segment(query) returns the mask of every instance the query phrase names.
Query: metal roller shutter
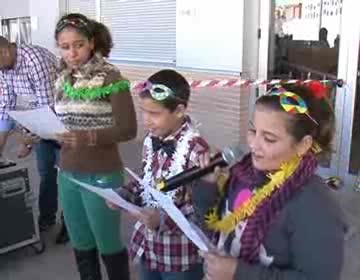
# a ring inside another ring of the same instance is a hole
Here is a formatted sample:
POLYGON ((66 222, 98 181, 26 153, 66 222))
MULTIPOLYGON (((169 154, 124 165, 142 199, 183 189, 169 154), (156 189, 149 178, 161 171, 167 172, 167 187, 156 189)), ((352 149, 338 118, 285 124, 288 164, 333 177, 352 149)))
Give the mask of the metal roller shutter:
POLYGON ((153 62, 174 63, 176 58, 176 0, 101 0, 101 21, 109 27, 112 33, 114 45, 110 58, 115 59, 128 61, 153 62))
POLYGON ((88 17, 95 20, 96 18, 96 0, 68 0, 67 3, 67 12, 70 13, 79 13, 83 14, 88 17))

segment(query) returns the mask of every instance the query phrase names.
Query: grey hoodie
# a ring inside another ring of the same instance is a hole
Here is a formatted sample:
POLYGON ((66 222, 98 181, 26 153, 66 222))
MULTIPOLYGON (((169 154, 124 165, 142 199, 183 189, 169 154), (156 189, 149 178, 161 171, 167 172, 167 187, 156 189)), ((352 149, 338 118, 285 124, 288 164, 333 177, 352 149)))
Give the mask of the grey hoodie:
MULTIPOLYGON (((345 225, 342 212, 329 189, 319 176, 313 176, 302 190, 293 197, 285 206, 281 212, 271 225, 263 243, 268 255, 274 257, 271 266, 265 266, 261 264, 249 264, 239 259, 234 280, 339 280, 343 264, 344 252, 344 241, 345 225)), ((215 185, 203 182, 193 189, 193 198, 195 207, 200 219, 213 203, 217 194, 215 185)))

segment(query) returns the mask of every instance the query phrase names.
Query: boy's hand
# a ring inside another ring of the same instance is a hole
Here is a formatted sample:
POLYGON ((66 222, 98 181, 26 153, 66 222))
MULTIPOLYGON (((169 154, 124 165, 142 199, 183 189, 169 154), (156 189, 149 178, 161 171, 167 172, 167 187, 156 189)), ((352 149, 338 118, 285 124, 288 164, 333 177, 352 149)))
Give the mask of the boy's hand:
POLYGON ((136 218, 144 224, 150 229, 152 230, 156 230, 160 225, 160 211, 159 209, 151 208, 145 208, 143 209, 142 209, 139 215, 135 215, 136 218))

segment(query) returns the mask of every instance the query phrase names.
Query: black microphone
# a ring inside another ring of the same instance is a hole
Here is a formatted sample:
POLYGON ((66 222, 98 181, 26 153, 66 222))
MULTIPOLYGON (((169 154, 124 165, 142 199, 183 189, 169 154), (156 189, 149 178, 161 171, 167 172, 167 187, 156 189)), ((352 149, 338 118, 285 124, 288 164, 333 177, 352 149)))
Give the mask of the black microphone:
POLYGON ((224 148, 223 151, 217 154, 210 159, 209 165, 203 168, 195 166, 180 173, 168 179, 160 180, 157 184, 157 188, 163 192, 167 192, 175 189, 179 187, 187 184, 208 174, 212 173, 216 167, 223 167, 230 166, 237 162, 245 153, 241 148, 238 144, 238 146, 224 148))

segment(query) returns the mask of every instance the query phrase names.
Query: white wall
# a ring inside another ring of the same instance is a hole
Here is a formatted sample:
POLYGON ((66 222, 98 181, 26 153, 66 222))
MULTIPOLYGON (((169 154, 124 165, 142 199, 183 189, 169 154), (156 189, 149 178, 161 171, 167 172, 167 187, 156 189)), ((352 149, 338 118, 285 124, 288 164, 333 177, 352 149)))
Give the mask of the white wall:
POLYGON ((261 37, 259 41, 259 51, 258 60, 259 58, 258 74, 257 78, 262 79, 267 79, 268 73, 269 52, 269 48, 271 45, 271 38, 270 33, 271 29, 270 25, 271 21, 271 14, 273 1, 269 0, 260 0, 260 21, 261 37))
MULTIPOLYGON (((5 18, 24 17, 29 16, 29 0, 1 0, 0 3, 0 16, 1 18, 5 18)), ((51 0, 47 0, 51 2, 53 1, 51 0)))
POLYGON ((1 0, 0 17, 2 18, 25 17, 31 16, 31 31, 32 43, 46 48, 55 53, 56 53, 56 50, 54 37, 55 25, 61 14, 65 12, 65 4, 66 0, 1 0), (2 4, 6 1, 6 5, 2 4))
POLYGON ((258 31, 259 27, 259 23, 260 5, 259 0, 245 1, 244 2, 244 21, 243 44, 243 62, 242 77, 245 78, 256 79, 258 72, 258 66, 259 44, 258 31))
POLYGON ((64 0, 30 0, 30 12, 32 24, 32 43, 46 48, 55 53, 57 52, 56 47, 54 36, 55 27, 57 22, 59 18, 63 12, 64 6, 64 0))

